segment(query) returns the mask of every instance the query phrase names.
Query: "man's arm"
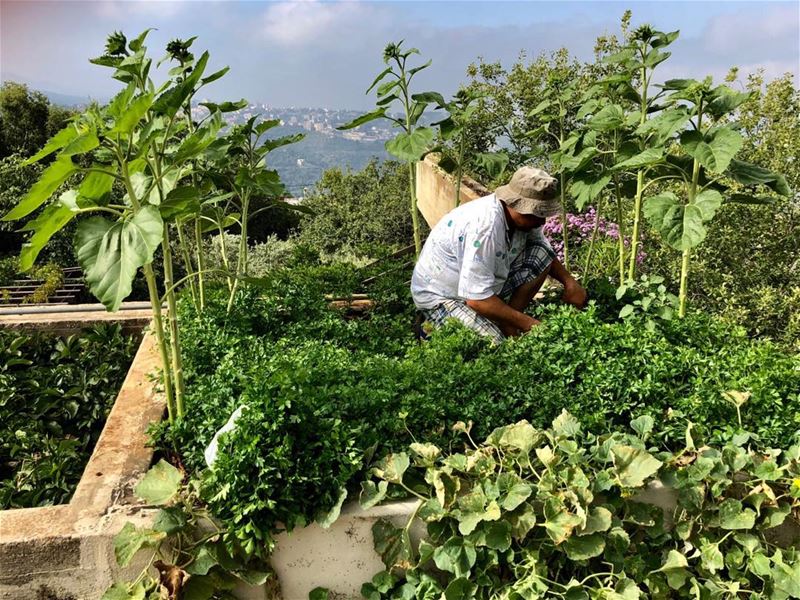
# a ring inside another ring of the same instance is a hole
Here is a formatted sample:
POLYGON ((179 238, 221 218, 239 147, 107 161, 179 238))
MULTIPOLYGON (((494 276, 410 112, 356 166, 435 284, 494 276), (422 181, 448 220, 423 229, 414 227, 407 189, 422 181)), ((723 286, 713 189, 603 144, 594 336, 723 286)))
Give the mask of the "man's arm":
POLYGON ((588 295, 586 291, 566 269, 557 258, 552 261, 550 268, 549 275, 561 283, 564 287, 564 291, 562 295, 562 300, 566 303, 571 304, 579 308, 583 308, 587 303, 588 295))
POLYGON ((539 321, 521 312, 516 310, 507 304, 496 294, 485 299, 478 300, 474 299, 470 299, 466 300, 466 305, 471 308, 477 313, 497 323, 503 333, 507 335, 517 335, 522 332, 527 332, 535 325, 539 324, 539 321))

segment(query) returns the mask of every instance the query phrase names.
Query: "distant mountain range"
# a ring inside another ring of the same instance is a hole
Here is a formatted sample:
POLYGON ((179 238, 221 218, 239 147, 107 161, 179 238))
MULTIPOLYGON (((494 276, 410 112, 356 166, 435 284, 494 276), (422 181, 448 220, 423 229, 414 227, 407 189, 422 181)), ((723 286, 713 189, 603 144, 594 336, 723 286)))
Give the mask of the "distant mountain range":
POLYGON ((9 72, 10 73, 3 73, 0 79, 0 83, 8 81, 22 83, 28 86, 29 89, 38 91, 46 96, 53 104, 67 108, 71 108, 88 105, 91 101, 97 101, 101 103, 107 102, 110 98, 106 96, 92 96, 87 94, 86 96, 73 95, 47 90, 48 86, 29 81, 25 78, 9 72))
POLYGON ((52 104, 58 105, 63 107, 72 108, 80 106, 84 106, 88 104, 92 101, 103 103, 107 102, 109 98, 92 98, 88 96, 85 97, 63 94, 46 90, 38 90, 49 99, 52 104))

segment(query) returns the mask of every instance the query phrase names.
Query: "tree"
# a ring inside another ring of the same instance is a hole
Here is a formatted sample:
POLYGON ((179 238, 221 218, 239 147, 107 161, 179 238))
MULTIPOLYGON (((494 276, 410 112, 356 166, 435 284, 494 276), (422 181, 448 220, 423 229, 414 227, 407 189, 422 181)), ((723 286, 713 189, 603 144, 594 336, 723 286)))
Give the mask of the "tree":
POLYGON ((58 105, 50 104, 48 110, 48 114, 46 128, 47 137, 49 138, 53 136, 59 131, 65 127, 69 120, 78 114, 75 110, 58 105))
MULTIPOLYGON (((692 299, 698 306, 724 316, 745 327, 753 335, 769 337, 791 345, 800 345, 800 202, 796 193, 800 188, 800 119, 800 91, 795 87, 793 76, 788 73, 766 84, 761 73, 751 75, 746 82, 737 81, 734 69, 728 79, 734 86, 746 89, 751 95, 730 118, 740 126, 744 141, 739 154, 743 159, 784 174, 794 196, 776 198, 775 203, 759 205, 731 204, 709 225, 709 238, 714 241, 698 247, 693 262, 692 299)), ((647 249, 649 267, 668 274, 678 266, 672 253, 667 254, 651 244, 647 249)))
POLYGON ((48 138, 48 119, 50 112, 50 103, 44 95, 36 91, 30 91, 26 85, 13 82, 4 82, 0 88, 0 114, 3 156, 18 153, 26 157, 31 155, 44 145, 48 138))
POLYGON ((373 256, 383 248, 387 250, 395 250, 406 245, 412 234, 413 224, 407 207, 408 189, 407 167, 402 163, 391 161, 380 163, 373 159, 362 171, 346 171, 336 168, 325 171, 310 196, 304 201, 304 205, 314 212, 313 216, 305 217, 300 226, 299 239, 327 253, 352 252, 360 255, 373 256))
MULTIPOLYGON (((44 169, 41 164, 25 165, 23 159, 18 155, 13 155, 0 159, 0 216, 9 212, 40 177, 44 169)), ((53 236, 40 258, 40 262, 56 262, 64 266, 77 264, 72 246, 72 238, 75 228, 70 224, 53 236)), ((0 254, 20 254, 26 233, 20 230, 34 217, 30 215, 20 220, 12 222, 0 221, 0 254)), ((67 190, 66 184, 55 195, 67 190)))
POLYGON ((518 60, 508 70, 499 63, 487 63, 480 61, 469 66, 467 73, 471 80, 467 89, 482 96, 473 117, 473 125, 466 141, 465 154, 474 156, 491 150, 502 141, 507 143, 512 169, 535 156, 541 158, 558 148, 558 143, 547 135, 529 135, 543 124, 536 110, 551 92, 554 83, 580 79, 581 64, 564 47, 550 54, 541 54, 530 62, 524 52, 520 53, 518 60))
MULTIPOLYGON (((789 72, 765 85, 763 69, 747 77, 746 88, 750 93, 749 99, 742 104, 735 116, 745 140, 741 153, 744 159, 761 165, 771 170, 784 174, 790 187, 794 190, 800 190, 800 162, 797 158, 800 154, 800 93, 796 85, 793 75, 789 72)), ((732 68, 728 80, 735 79, 738 71, 732 68)))

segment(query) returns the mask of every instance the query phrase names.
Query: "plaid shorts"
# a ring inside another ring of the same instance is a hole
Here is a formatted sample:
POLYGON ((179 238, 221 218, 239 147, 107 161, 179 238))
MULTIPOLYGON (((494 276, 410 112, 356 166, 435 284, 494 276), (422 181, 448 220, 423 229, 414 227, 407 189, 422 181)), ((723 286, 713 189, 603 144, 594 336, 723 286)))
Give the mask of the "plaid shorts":
MULTIPOLYGON (((513 262, 507 279, 499 295, 505 300, 509 298, 518 287, 539 277, 550 265, 556 256, 550 245, 534 241, 529 241, 525 249, 513 262)), ((454 299, 446 299, 434 308, 421 311, 427 320, 436 327, 443 325, 448 318, 455 318, 469 328, 484 336, 491 338, 495 344, 500 343, 504 340, 505 336, 496 324, 489 319, 478 314, 463 301, 454 299)))

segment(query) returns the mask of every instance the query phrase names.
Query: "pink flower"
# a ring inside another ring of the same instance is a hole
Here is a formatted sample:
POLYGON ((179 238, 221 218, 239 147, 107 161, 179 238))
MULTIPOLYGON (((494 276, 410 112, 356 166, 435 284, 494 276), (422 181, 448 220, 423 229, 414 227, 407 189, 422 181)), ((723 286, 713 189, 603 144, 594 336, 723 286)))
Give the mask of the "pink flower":
MULTIPOLYGON (((589 243, 593 233, 597 216, 595 207, 591 206, 582 214, 567 213, 566 218, 570 247, 575 248, 585 243, 589 243)), ((563 259, 563 232, 561 216, 554 216, 547 220, 542 229, 545 236, 549 239, 554 250, 562 261, 563 259)), ((615 240, 619 238, 619 228, 617 224, 600 217, 598 224, 598 234, 615 240)), ((639 246, 636 260, 639 265, 644 261, 646 255, 639 246)), ((630 239, 626 236, 622 241, 626 248, 630 247, 630 239)))

